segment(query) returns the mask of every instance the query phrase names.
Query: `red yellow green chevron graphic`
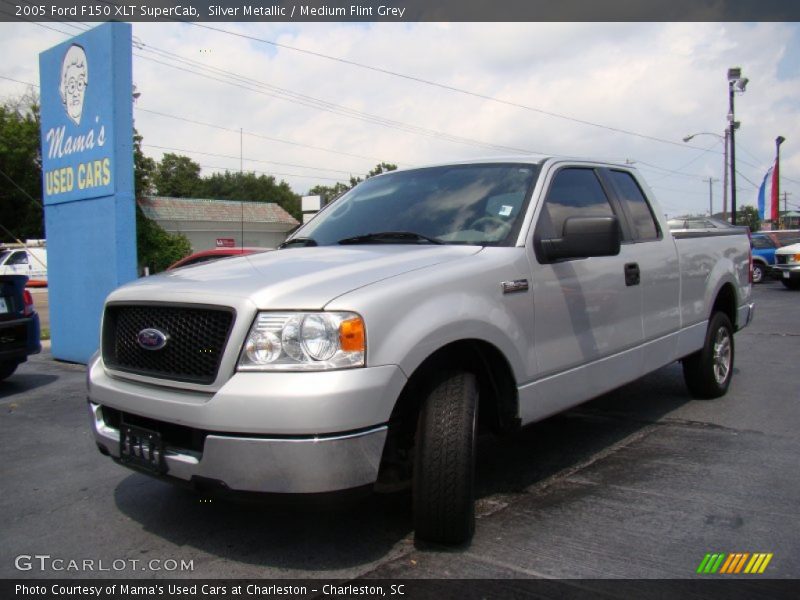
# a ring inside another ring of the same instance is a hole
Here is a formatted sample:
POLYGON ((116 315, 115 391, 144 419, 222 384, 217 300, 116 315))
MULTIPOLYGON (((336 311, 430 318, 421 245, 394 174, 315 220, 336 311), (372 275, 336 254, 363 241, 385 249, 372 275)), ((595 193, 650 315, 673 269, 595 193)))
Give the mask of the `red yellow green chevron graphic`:
POLYGON ((773 557, 773 553, 707 553, 698 567, 696 573, 701 574, 762 574, 773 557))

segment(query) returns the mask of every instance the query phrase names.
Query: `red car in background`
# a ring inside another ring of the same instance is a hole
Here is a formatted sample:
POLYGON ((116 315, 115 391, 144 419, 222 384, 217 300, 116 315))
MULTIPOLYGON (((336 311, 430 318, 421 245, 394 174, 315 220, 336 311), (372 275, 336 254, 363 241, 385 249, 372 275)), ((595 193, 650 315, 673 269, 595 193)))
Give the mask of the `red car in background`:
POLYGON ((225 248, 215 248, 196 252, 185 257, 175 262, 167 268, 168 271, 187 266, 194 265, 217 260, 228 257, 246 255, 264 252, 270 250, 270 248, 256 247, 229 247, 225 248))

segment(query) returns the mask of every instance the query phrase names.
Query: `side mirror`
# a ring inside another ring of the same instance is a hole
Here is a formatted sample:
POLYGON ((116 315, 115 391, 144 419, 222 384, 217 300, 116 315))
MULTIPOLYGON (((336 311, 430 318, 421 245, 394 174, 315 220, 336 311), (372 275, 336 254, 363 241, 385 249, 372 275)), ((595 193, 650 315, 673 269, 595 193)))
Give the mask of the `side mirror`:
POLYGON ((621 239, 619 224, 617 217, 568 217, 564 223, 562 237, 558 238, 541 240, 541 249, 545 259, 550 262, 561 259, 584 258, 598 256, 613 256, 619 254, 621 239))

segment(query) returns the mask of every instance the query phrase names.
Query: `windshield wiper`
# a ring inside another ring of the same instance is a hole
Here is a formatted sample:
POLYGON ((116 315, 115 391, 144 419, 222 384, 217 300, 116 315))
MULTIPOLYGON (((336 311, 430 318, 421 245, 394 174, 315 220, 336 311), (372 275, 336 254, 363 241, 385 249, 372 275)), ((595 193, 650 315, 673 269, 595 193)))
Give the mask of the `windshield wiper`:
POLYGON ((440 245, 446 243, 435 238, 416 233, 404 231, 386 231, 366 234, 342 239, 338 241, 338 244, 346 245, 351 244, 390 243, 427 243, 440 245))
POLYGON ((294 246, 304 247, 317 246, 317 242, 313 238, 307 237, 298 237, 287 240, 279 245, 276 249, 281 249, 288 248, 294 246))

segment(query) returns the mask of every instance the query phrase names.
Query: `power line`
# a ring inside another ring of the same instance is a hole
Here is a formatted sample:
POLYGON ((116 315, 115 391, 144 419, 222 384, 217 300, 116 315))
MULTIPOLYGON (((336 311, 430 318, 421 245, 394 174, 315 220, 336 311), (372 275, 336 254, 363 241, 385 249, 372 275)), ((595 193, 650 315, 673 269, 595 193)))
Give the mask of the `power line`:
MULTIPOLYGON (((713 150, 713 148, 719 143, 719 139, 714 145, 704 150, 688 162, 680 167, 674 170, 675 173, 683 172, 683 170, 704 156, 704 155, 713 150)), ((656 179, 656 181, 667 177, 670 175, 664 175, 656 179)))
POLYGON ((17 83, 34 87, 39 88, 40 86, 36 84, 24 81, 19 80, 9 77, 1 75, 0 74, 0 79, 8 80, 17 83))
MULTIPOLYGON (((398 129, 408 132, 453 142, 471 144, 493 149, 542 155, 549 154, 530 150, 499 145, 453 135, 392 120, 331 103, 264 83, 241 75, 205 65, 197 61, 138 42, 137 47, 147 52, 157 54, 161 58, 178 62, 207 72, 199 72, 137 54, 138 57, 158 63, 168 67, 211 79, 284 100, 290 99, 310 107, 384 126, 398 129), (254 86, 269 89, 272 93, 257 89, 253 89, 247 86, 254 86), (208 72, 227 78, 223 80, 210 76, 208 72)), ((548 113, 535 108, 487 96, 409 76, 370 66, 352 63, 357 66, 383 72, 443 88, 480 97, 485 99, 540 112, 548 113)), ((664 142, 683 147, 683 144, 634 132, 608 127, 594 123, 561 115, 551 114, 558 117, 619 132, 664 142)), ((711 150, 711 147, 677 170, 664 169, 651 164, 651 167, 667 173, 702 179, 699 175, 683 174, 681 170, 711 150)), ((229 130, 231 129, 142 109, 139 109, 149 112, 221 129, 229 130)), ((192 24, 232 35, 249 38, 250 36, 198 24, 192 24)), ((249 134, 280 142, 300 145, 302 144, 255 134, 249 134)), ((69 36, 69 33, 37 23, 33 23, 69 36)), ((320 54, 320 56, 347 63, 353 62, 320 54)), ((84 24, 80 26, 63 23, 66 25, 83 31, 84 24)), ((321 150, 347 154, 329 149, 315 148, 321 150)), ((304 50, 276 44, 293 50, 304 51, 304 50)), ((251 39, 268 43, 272 42, 258 38, 251 39)), ((367 158, 356 155, 352 155, 361 158, 367 158)), ((306 51, 311 54, 317 53, 306 51)))
MULTIPOLYGON (((305 175, 293 173, 283 173, 269 172, 253 170, 253 173, 271 176, 277 175, 285 177, 294 177, 333 181, 338 182, 342 180, 335 178, 310 175, 305 175)), ((207 169, 213 169, 225 171, 232 171, 232 169, 228 167, 205 165, 201 164, 200 167, 207 169)))
MULTIPOLYGON (((385 159, 381 159, 342 151, 288 140, 247 131, 242 131, 244 135, 285 144, 317 150, 336 154, 342 156, 346 156, 373 161, 384 162, 385 159)), ((230 132, 239 133, 239 130, 232 128, 169 114, 157 111, 146 109, 136 106, 135 109, 139 111, 202 126, 230 132)))
POLYGON ((633 159, 633 162, 638 165, 639 164, 645 165, 646 169, 655 170, 665 172, 671 174, 694 179, 705 180, 707 176, 695 174, 691 174, 680 172, 676 170, 668 169, 643 161, 639 159, 633 159))
POLYGON ((526 154, 533 154, 543 156, 549 154, 528 149, 495 144, 418 126, 360 111, 273 86, 233 73, 226 73, 221 79, 216 72, 211 74, 201 71, 210 70, 205 67, 194 67, 202 70, 198 71, 186 67, 168 63, 157 59, 139 54, 133 54, 138 57, 174 69, 244 89, 252 92, 302 105, 362 121, 418 135, 466 145, 476 146, 499 151, 526 154))
POLYGON ((251 40, 345 64, 393 76, 458 93, 501 104, 580 124, 676 146, 686 148, 682 143, 625 129, 605 125, 534 107, 520 103, 475 92, 461 88, 390 70, 322 53, 283 44, 262 38, 223 29, 200 23, 188 23, 193 26, 215 31, 229 35, 251 40))
POLYGON ((285 163, 267 160, 244 157, 195 150, 163 146, 151 144, 142 144, 142 146, 163 150, 167 150, 209 156, 233 159, 239 159, 250 162, 265 163, 291 167, 330 172, 341 173, 352 176, 353 172, 349 171, 322 168, 299 164, 285 163))

